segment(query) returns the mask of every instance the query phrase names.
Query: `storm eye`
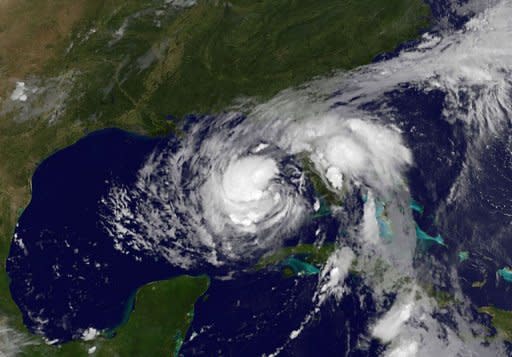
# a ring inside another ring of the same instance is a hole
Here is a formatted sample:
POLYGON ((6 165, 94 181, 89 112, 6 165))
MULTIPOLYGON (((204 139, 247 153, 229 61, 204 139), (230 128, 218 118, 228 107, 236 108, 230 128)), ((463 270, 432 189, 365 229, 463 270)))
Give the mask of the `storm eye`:
POLYGON ((200 189, 200 206, 202 210, 202 214, 213 237, 215 244, 226 254, 232 258, 239 259, 246 255, 251 255, 253 249, 266 249, 270 246, 279 245, 288 230, 289 222, 295 222, 300 219, 305 209, 305 205, 301 202, 303 198, 298 195, 297 189, 284 172, 280 172, 280 153, 273 152, 266 155, 261 155, 252 154, 244 156, 233 155, 233 158, 216 160, 207 180, 200 189))

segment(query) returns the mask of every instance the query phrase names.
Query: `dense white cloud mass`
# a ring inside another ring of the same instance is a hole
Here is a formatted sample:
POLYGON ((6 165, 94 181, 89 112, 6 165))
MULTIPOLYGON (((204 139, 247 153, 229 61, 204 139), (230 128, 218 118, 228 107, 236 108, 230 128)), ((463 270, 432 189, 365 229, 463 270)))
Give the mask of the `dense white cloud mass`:
POLYGON ((28 98, 26 93, 27 91, 26 87, 24 82, 18 82, 16 83, 16 87, 15 89, 11 95, 11 100, 25 102, 28 98))
POLYGON ((325 266, 320 275, 320 281, 319 290, 313 299, 317 300, 321 305, 328 297, 333 296, 339 301, 346 291, 344 284, 344 282, 349 273, 349 270, 355 258, 354 252, 349 247, 343 247, 335 251, 329 258, 325 266))
POLYGON ((372 335, 387 343, 393 340, 399 334, 401 329, 404 328, 404 324, 410 319, 414 306, 413 296, 409 296, 403 301, 397 301, 392 307, 377 323, 372 330, 372 335))
MULTIPOLYGON (((277 164, 273 159, 254 156, 250 156, 231 162, 220 178, 214 174, 203 187, 202 194, 205 201, 212 200, 214 204, 211 211, 207 212, 210 221, 216 224, 221 217, 214 217, 219 214, 225 215, 230 219, 232 224, 237 225, 240 229, 255 232, 256 224, 260 222, 273 211, 280 208, 281 197, 279 190, 275 190, 271 181, 278 172, 277 164)), ((220 222, 220 226, 213 227, 221 233, 225 222, 220 222)))
POLYGON ((414 341, 404 341, 406 342, 396 347, 390 351, 387 355, 389 357, 413 357, 417 355, 418 349, 418 343, 414 341))
POLYGON ((284 145, 290 148, 292 153, 309 152, 310 156, 321 172, 328 176, 329 181, 336 187, 340 185, 343 175, 362 182, 377 189, 390 188, 400 183, 404 168, 412 163, 412 156, 410 152, 403 144, 399 133, 395 130, 368 120, 350 118, 341 113, 332 112, 332 113, 292 124, 284 138, 284 145))

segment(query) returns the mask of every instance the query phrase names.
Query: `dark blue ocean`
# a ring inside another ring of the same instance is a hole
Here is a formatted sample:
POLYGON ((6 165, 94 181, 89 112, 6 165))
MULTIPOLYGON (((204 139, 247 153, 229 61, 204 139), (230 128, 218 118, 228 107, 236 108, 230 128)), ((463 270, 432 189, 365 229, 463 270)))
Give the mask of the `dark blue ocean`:
POLYGON ((23 244, 12 244, 7 269, 11 282, 10 288, 13 297, 23 313, 25 323, 33 331, 43 332, 51 340, 67 341, 76 337, 77 331, 91 327, 102 329, 116 326, 122 319, 126 306, 136 289, 147 282, 171 277, 181 273, 162 261, 146 260, 139 262, 115 249, 112 242, 99 224, 99 201, 107 194, 112 182, 131 184, 139 167, 149 153, 161 143, 162 139, 150 139, 114 129, 107 129, 87 135, 77 143, 54 154, 39 165, 32 179, 32 197, 31 202, 20 217, 16 234, 23 244))

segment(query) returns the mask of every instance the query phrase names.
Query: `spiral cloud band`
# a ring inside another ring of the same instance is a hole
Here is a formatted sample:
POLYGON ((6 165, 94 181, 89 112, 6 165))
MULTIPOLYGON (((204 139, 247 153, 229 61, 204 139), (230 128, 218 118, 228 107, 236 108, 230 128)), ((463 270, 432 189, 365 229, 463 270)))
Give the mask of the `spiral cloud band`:
MULTIPOLYGON (((300 163, 300 157, 307 156, 331 190, 336 191, 355 183, 371 186, 383 192, 401 183, 402 172, 412 161, 411 152, 403 145, 399 132, 394 128, 380 124, 371 118, 357 119, 346 117, 344 111, 325 109, 326 113, 310 113, 309 117, 297 118, 294 112, 267 112, 262 105, 247 116, 231 114, 213 118, 204 118, 188 125, 186 138, 177 145, 172 138, 168 146, 150 156, 139 173, 136 187, 114 187, 106 202, 108 213, 105 226, 121 251, 128 248, 162 254, 173 264, 189 267, 206 257, 208 262, 215 265, 252 258, 278 247, 295 232, 313 211, 313 203, 306 193, 306 177, 300 163)), ((307 98, 283 96, 284 108, 296 108, 292 101, 308 99, 307 98)))

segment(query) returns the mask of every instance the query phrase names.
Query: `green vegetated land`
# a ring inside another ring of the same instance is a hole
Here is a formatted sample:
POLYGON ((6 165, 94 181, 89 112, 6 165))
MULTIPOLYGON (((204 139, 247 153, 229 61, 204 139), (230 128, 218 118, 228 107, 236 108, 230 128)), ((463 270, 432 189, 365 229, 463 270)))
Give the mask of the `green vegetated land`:
POLYGON ((329 186, 322 178, 315 168, 313 162, 309 158, 305 157, 302 161, 302 166, 305 173, 311 182, 315 191, 321 200, 328 204, 328 205, 337 206, 341 205, 342 200, 341 198, 342 194, 331 189, 329 186))
POLYGON ((59 347, 50 348, 45 345, 39 345, 31 346, 25 350, 23 355, 32 357, 41 356, 87 356, 91 348, 95 356, 103 357, 132 356, 169 356, 180 347, 193 317, 195 301, 205 293, 209 284, 209 278, 205 276, 195 277, 181 276, 173 279, 151 283, 139 289, 136 298, 134 310, 130 315, 128 321, 117 329, 113 338, 100 337, 92 341, 78 341, 69 343, 59 347))
MULTIPOLYGON (((39 0, 0 1, 0 107, 6 103, 16 81, 36 77, 43 81, 43 86, 57 86, 45 81, 52 77, 72 83, 62 90, 69 94, 62 108, 51 108, 32 118, 15 109, 0 115, 0 315, 8 317, 10 326, 20 331, 25 331, 19 311, 9 296, 5 264, 15 223, 21 211, 29 202, 31 176, 39 162, 57 150, 71 144, 88 132, 106 127, 117 127, 151 135, 164 135, 175 130, 180 119, 187 113, 209 113, 221 111, 238 97, 245 96, 263 100, 286 88, 335 70, 350 69, 369 62, 379 53, 392 50, 400 43, 416 37, 429 23, 430 9, 420 0, 261 0, 199 1, 197 5, 186 9, 156 12, 163 9, 163 0, 39 0), (173 115, 177 120, 167 120, 166 115, 173 115), (49 123, 50 114, 58 118, 49 123), (11 19, 31 19, 16 22, 11 19)), ((40 347, 39 354, 56 354, 56 347, 40 347)), ((188 281, 178 280, 173 287, 187 289, 188 281)), ((195 301, 195 295, 181 304, 186 307, 195 301)), ((122 341, 121 334, 110 342, 122 341)), ((43 106, 41 99, 32 106, 43 106)), ((169 304, 177 303, 170 297, 169 304)))
POLYGON ((512 342, 512 311, 502 310, 492 306, 487 306, 479 308, 479 312, 485 313, 491 316, 493 325, 496 329, 503 337, 505 339, 512 342))
POLYGON ((257 263, 254 268, 257 270, 263 269, 270 266, 279 264, 283 262, 288 258, 295 256, 299 256, 307 263, 319 266, 323 265, 331 254, 335 249, 335 246, 332 242, 318 247, 311 244, 300 244, 296 246, 284 247, 268 255, 262 257, 257 263))

